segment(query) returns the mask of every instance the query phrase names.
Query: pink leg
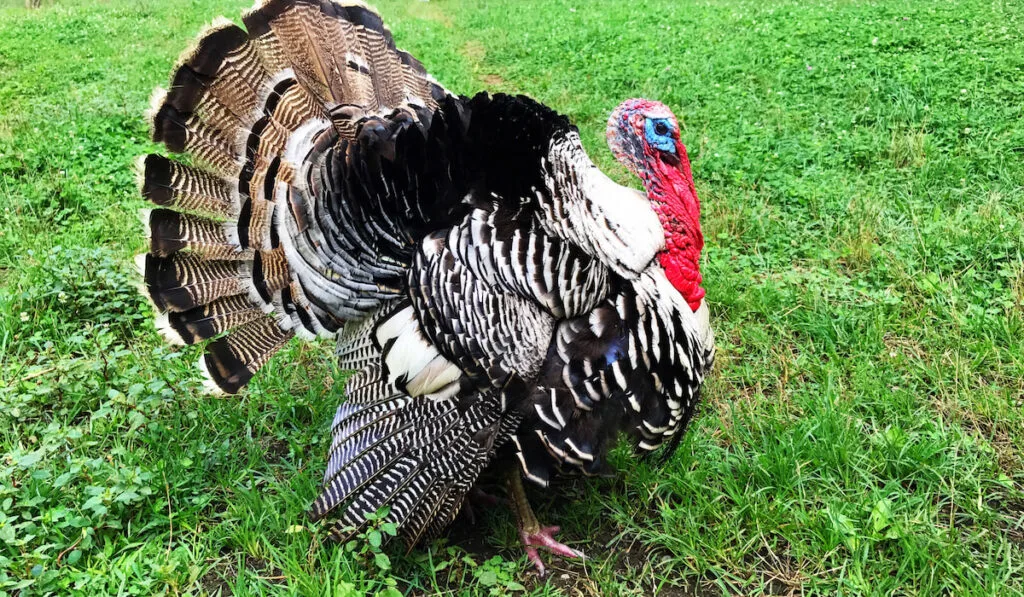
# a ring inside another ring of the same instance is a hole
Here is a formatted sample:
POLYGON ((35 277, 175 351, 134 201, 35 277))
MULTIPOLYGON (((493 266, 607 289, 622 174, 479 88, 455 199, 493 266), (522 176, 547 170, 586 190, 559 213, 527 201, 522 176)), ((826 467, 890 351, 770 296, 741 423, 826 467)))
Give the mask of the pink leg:
POLYGON ((520 538, 524 546, 528 559, 537 569, 541 577, 545 576, 546 569, 539 555, 538 548, 544 548, 552 553, 563 557, 584 559, 585 555, 580 551, 573 549, 554 539, 554 535, 561 529, 557 526, 549 526, 541 527, 526 497, 519 471, 514 469, 509 476, 510 500, 516 515, 520 538))

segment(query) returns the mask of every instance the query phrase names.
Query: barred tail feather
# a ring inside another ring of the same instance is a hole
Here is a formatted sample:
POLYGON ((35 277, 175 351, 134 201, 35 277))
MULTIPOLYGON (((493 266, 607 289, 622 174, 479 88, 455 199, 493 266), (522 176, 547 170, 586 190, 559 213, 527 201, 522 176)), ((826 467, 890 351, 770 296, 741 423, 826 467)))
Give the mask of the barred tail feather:
POLYGON ((207 345, 204 360, 207 375, 222 390, 230 394, 236 393, 249 382, 252 377, 294 334, 290 331, 282 330, 272 319, 262 318, 241 326, 229 334, 215 340, 207 345))
POLYGON ((253 259, 252 249, 243 249, 229 238, 231 223, 219 222, 166 209, 143 210, 142 217, 146 227, 146 235, 150 242, 150 254, 163 257, 182 251, 196 254, 206 259, 243 261, 253 259))
POLYGON ((405 106, 433 107, 447 92, 429 77, 418 62, 406 53, 396 49, 393 39, 379 15, 362 2, 351 0, 264 0, 243 16, 243 22, 269 63, 275 67, 290 66, 300 84, 328 110, 345 105, 358 106, 368 113, 391 110, 405 106))
MULTIPOLYGON (((221 17, 206 29, 177 62, 168 90, 156 90, 149 115, 153 138, 171 152, 190 154, 190 165, 154 153, 139 159, 140 193, 157 207, 144 214, 150 253, 141 259, 146 294, 156 306, 158 330, 171 342, 189 344, 210 341, 201 365, 213 386, 227 393, 237 393, 290 337, 332 336, 347 319, 370 311, 388 291, 376 289, 372 299, 346 295, 350 306, 327 304, 306 295, 301 277, 320 271, 319 257, 300 253, 286 236, 302 234, 307 223, 303 217, 304 174, 329 142, 354 137, 360 121, 399 109, 412 116, 433 111, 448 93, 428 76, 418 61, 397 48, 379 16, 362 3, 349 0, 258 0, 255 7, 243 15, 246 30, 221 17), (303 260, 297 271, 288 259, 303 260)), ((360 344, 351 355, 362 366, 372 349, 360 344)))
POLYGON ((143 256, 144 281, 147 294, 159 311, 187 311, 204 305, 221 298, 243 293, 245 288, 239 273, 239 263, 230 261, 206 260, 199 256, 187 253, 176 253, 166 257, 150 254, 143 256))
POLYGON ((239 295, 219 299, 205 305, 184 312, 168 312, 160 315, 157 321, 165 326, 165 338, 169 335, 176 339, 178 344, 194 344, 203 340, 216 337, 240 326, 258 320, 265 316, 261 310, 253 307, 252 303, 245 297, 239 295))
POLYGON ((140 158, 137 166, 140 191, 144 198, 159 206, 189 213, 196 213, 223 218, 236 218, 241 208, 241 200, 238 193, 237 183, 233 183, 207 172, 175 162, 161 155, 151 154, 140 158))

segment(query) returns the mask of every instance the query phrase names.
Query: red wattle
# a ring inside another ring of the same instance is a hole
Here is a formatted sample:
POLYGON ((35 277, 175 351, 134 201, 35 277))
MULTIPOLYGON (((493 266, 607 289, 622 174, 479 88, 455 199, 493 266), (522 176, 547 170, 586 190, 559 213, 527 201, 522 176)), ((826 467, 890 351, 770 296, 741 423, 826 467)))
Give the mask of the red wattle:
POLYGON ((671 164, 656 158, 648 190, 648 194, 665 231, 666 249, 658 255, 659 262, 664 269, 668 280, 680 293, 694 311, 698 309, 706 291, 701 287, 702 279, 699 267, 700 255, 704 242, 700 224, 700 206, 693 180, 687 153, 681 142, 677 142, 677 154, 680 164, 671 164))
POLYGON ((698 269, 693 265, 695 261, 679 257, 666 251, 659 255, 659 262, 665 271, 669 281, 682 295, 694 312, 698 309, 706 293, 701 285, 702 277, 698 269))

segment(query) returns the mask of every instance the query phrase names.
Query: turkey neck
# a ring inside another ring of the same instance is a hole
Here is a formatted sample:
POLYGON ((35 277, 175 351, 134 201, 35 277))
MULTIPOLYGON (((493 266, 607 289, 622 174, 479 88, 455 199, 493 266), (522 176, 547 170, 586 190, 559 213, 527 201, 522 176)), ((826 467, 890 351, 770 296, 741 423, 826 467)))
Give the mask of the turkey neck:
POLYGON ((666 154, 650 158, 648 170, 642 178, 649 199, 661 223, 665 236, 665 248, 657 257, 669 281, 680 293, 694 312, 698 309, 705 295, 699 265, 699 261, 704 242, 700 224, 700 204, 693 181, 689 160, 684 146, 678 142, 676 155, 666 154))

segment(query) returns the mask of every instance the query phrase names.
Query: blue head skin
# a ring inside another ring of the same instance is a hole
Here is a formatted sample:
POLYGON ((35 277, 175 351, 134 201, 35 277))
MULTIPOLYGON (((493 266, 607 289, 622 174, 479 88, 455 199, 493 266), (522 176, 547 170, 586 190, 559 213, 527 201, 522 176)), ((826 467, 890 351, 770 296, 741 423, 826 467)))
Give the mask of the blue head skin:
POLYGON ((648 144, 652 147, 665 152, 676 154, 676 148, 674 123, 667 118, 645 118, 645 136, 648 144))

